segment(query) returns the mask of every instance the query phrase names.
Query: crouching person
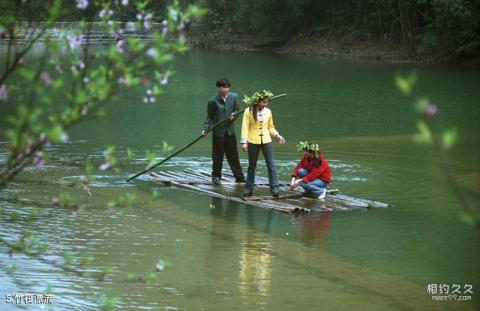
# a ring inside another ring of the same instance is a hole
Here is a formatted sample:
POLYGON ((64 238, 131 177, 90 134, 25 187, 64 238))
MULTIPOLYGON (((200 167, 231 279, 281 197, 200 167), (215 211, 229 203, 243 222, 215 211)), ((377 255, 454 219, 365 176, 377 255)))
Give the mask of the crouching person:
POLYGON ((312 194, 320 199, 324 198, 326 194, 326 188, 331 179, 331 173, 330 168, 325 158, 318 145, 319 144, 311 144, 308 142, 302 142, 297 146, 299 151, 303 151, 303 156, 293 172, 290 187, 290 189, 293 189, 300 185, 304 191, 303 192, 312 194))

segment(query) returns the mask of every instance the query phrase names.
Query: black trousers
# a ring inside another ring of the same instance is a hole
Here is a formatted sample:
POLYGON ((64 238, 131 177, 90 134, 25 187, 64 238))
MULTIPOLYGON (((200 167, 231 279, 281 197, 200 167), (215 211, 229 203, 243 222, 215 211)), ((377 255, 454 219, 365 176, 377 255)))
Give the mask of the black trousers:
POLYGON ((244 180, 244 175, 240 164, 236 138, 235 134, 231 136, 225 135, 225 137, 221 137, 212 135, 212 156, 213 164, 212 177, 221 177, 221 173, 223 164, 224 153, 226 157, 233 174, 237 180, 244 180))

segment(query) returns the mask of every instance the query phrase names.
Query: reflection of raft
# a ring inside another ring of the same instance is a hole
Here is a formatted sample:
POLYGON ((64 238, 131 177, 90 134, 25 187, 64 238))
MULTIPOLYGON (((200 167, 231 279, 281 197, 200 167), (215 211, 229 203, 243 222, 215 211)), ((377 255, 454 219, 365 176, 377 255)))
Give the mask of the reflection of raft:
POLYGON ((151 179, 164 185, 187 189, 208 194, 217 197, 243 203, 268 209, 272 209, 284 212, 309 212, 312 210, 348 210, 360 208, 383 208, 388 207, 388 204, 369 200, 355 198, 339 194, 339 190, 327 190, 327 195, 325 199, 321 200, 303 195, 302 193, 288 190, 288 184, 281 184, 282 195, 276 198, 269 195, 269 188, 268 179, 264 177, 256 176, 256 185, 255 192, 261 195, 244 198, 242 196, 242 192, 244 187, 244 183, 236 183, 234 177, 227 172, 223 172, 222 182, 221 186, 214 186, 211 181, 211 176, 209 172, 201 170, 194 170, 188 169, 182 172, 164 171, 150 174, 151 179))

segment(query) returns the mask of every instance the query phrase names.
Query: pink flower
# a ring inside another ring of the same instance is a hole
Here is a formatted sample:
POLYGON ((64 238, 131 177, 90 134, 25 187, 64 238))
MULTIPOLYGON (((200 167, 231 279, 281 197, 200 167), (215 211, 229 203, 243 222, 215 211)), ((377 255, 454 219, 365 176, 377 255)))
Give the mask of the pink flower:
POLYGON ((49 87, 52 83, 52 80, 48 72, 42 72, 40 76, 40 79, 44 82, 45 86, 49 87))
POLYGON ((118 42, 117 40, 116 46, 117 50, 119 53, 123 53, 124 51, 125 45, 125 41, 123 40, 119 40, 118 42))
POLYGON ((158 53, 157 49, 153 48, 149 48, 146 53, 147 55, 151 57, 155 57, 158 53))
POLYGON ((83 70, 84 68, 85 70, 85 64, 81 59, 77 64, 73 65, 72 65, 71 69, 73 73, 77 73, 83 70))
POLYGON ((60 201, 58 197, 53 197, 52 200, 52 205, 54 206, 58 206, 60 205, 60 201))
POLYGON ((8 98, 9 94, 7 88, 5 84, 2 84, 0 88, 0 100, 6 100, 8 98))
POLYGON ((124 30, 121 28, 117 28, 119 29, 116 29, 112 31, 112 35, 114 35, 116 39, 120 39, 124 33, 124 30))
POLYGON ((51 263, 55 265, 57 262, 59 258, 58 256, 54 255, 50 256, 47 258, 49 259, 51 263))
POLYGON ((106 15, 106 11, 108 10, 102 9, 99 13, 99 17, 103 19, 106 15))
POLYGON ((83 190, 88 191, 89 187, 90 189, 90 184, 89 180, 85 176, 81 176, 80 178, 80 182, 81 180, 83 190))
POLYGON ((139 14, 138 12, 136 16, 137 20, 142 21, 145 15, 145 13, 143 12, 139 12, 139 14))
POLYGON ((103 19, 103 18, 107 16, 111 16, 113 15, 113 11, 112 10, 102 9, 99 13, 99 17, 103 19))
POLYGON ((43 153, 41 152, 36 152, 35 156, 33 160, 33 164, 38 168, 43 167, 43 166, 45 162, 43 158, 43 153))
POLYGON ((59 64, 58 63, 55 67, 56 71, 61 74, 63 74, 63 70, 59 64))
POLYGON ((88 0, 76 0, 77 5, 75 6, 80 9, 85 9, 87 8, 89 3, 88 4, 88 0))
POLYGON ((102 171, 108 170, 111 166, 112 165, 108 162, 105 162, 101 164, 98 169, 102 171))
POLYGON ((43 147, 49 147, 50 145, 50 143, 45 133, 42 132, 39 137, 39 140, 43 147))
POLYGON ((136 28, 134 23, 132 22, 127 22, 126 26, 126 30, 130 32, 135 32, 136 28))
POLYGON ((118 84, 126 84, 126 82, 127 82, 125 77, 121 76, 123 77, 119 77, 117 81, 118 84))
POLYGON ((426 117, 431 120, 432 119, 434 118, 437 112, 437 106, 434 104, 429 104, 426 108, 424 112, 426 117))
POLYGON ((74 36, 72 35, 68 35, 67 38, 69 45, 72 50, 76 49, 85 43, 85 39, 83 35, 74 36))
POLYGON ((84 116, 88 113, 88 107, 85 105, 83 105, 80 112, 81 115, 84 116))
POLYGON ((63 143, 67 143, 69 141, 69 137, 67 133, 65 132, 63 132, 60 137, 60 141, 63 143))
POLYGON ((152 16, 153 18, 152 14, 147 14, 144 19, 144 25, 145 29, 150 29, 152 24, 152 16))

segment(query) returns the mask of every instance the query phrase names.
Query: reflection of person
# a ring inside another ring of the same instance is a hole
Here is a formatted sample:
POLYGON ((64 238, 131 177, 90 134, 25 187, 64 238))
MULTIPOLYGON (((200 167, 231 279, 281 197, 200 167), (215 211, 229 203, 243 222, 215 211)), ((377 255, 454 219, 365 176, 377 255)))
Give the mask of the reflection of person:
POLYGON ((323 247, 328 238, 329 222, 331 216, 329 211, 324 211, 319 214, 311 214, 303 216, 302 233, 302 241, 308 244, 312 244, 316 243, 319 247, 323 247))
POLYGON ((237 234, 237 230, 239 203, 228 201, 215 197, 211 197, 211 202, 210 209, 211 217, 210 224, 207 231, 209 232, 204 255, 204 266, 203 271, 213 281, 203 284, 206 288, 216 291, 221 291, 231 285, 231 279, 236 278, 236 274, 238 269, 237 254, 237 250, 234 243, 227 243, 225 242, 236 238, 237 234))
MULTIPOLYGON (((259 231, 255 224, 255 209, 249 207, 246 209, 247 225, 244 229, 244 237, 241 250, 239 265, 240 265, 239 278, 239 288, 241 295, 246 297, 251 296, 256 296, 258 300, 262 297, 266 299, 270 298, 272 269, 273 264, 272 247, 270 239, 270 234, 259 231)), ((272 219, 268 219, 267 224, 272 219)))
POLYGON ((243 100, 251 106, 246 109, 243 117, 241 139, 242 149, 248 153, 248 158, 249 162, 247 174, 247 179, 243 196, 251 196, 253 192, 256 166, 260 150, 262 151, 267 166, 270 189, 273 196, 279 196, 279 186, 273 156, 272 137, 276 138, 281 144, 285 143, 285 140, 274 127, 273 118, 271 110, 267 108, 269 99, 273 97, 272 93, 264 90, 256 93, 250 98, 243 100))
POLYGON ((235 114, 239 112, 239 107, 236 93, 229 92, 230 86, 230 82, 226 79, 221 79, 216 82, 217 92, 218 94, 208 99, 207 116, 204 122, 201 134, 206 137, 207 131, 211 126, 228 117, 230 119, 213 130, 212 141, 212 181, 214 185, 220 185, 224 153, 237 182, 244 182, 245 178, 240 164, 236 141, 234 122, 236 118, 235 114))
POLYGON ((306 193, 311 193, 320 199, 324 198, 326 194, 326 188, 331 179, 331 175, 330 168, 322 152, 317 144, 311 144, 307 142, 299 142, 298 149, 303 151, 304 153, 302 158, 294 170, 292 175, 292 179, 290 187, 292 189, 300 185, 306 193))

